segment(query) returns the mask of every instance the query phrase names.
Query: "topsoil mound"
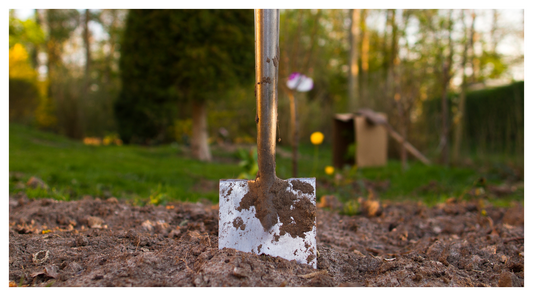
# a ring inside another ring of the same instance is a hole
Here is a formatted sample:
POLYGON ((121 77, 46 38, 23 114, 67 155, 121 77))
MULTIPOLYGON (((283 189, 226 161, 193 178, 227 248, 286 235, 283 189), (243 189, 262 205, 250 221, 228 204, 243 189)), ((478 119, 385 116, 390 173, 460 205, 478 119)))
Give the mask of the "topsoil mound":
POLYGON ((78 201, 62 202, 48 199, 30 200, 23 196, 11 196, 9 204, 9 285, 36 286, 524 286, 524 207, 479 209, 476 204, 452 202, 430 208, 414 203, 385 204, 378 217, 343 216, 333 211, 318 209, 317 216, 318 269, 276 257, 246 253, 229 249, 218 250, 218 206, 209 204, 176 203, 165 206, 133 206, 115 199, 103 200, 90 198, 78 201))

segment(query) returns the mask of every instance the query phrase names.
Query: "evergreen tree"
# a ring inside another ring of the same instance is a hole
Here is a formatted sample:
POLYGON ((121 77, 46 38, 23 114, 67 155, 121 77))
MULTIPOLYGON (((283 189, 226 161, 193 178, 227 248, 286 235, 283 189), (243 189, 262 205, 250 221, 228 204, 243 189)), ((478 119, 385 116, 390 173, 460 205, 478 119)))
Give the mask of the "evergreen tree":
POLYGON ((122 44, 120 61, 122 88, 115 106, 115 110, 120 136, 128 142, 148 143, 165 139, 168 127, 172 124, 179 103, 192 102, 193 134, 193 155, 198 159, 207 160, 211 158, 207 144, 206 101, 220 99, 222 93, 232 87, 245 82, 253 83, 254 71, 254 27, 253 12, 249 10, 131 10, 128 15, 122 44))

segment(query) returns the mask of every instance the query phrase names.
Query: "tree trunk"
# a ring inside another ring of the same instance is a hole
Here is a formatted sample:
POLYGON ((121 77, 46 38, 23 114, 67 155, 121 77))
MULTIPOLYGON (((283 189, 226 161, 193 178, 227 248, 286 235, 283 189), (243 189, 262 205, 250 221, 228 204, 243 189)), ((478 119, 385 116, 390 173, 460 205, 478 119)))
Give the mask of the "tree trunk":
POLYGON ((445 65, 443 71, 444 71, 443 86, 441 101, 442 115, 442 120, 441 141, 440 139, 441 145, 441 159, 443 164, 447 166, 449 162, 449 156, 448 133, 448 104, 447 99, 448 83, 447 74, 449 66, 445 65))
POLYGON ((313 29, 311 36, 310 45, 311 46, 309 50, 307 50, 307 54, 305 60, 303 70, 307 72, 303 73, 308 76, 312 76, 313 69, 311 66, 312 59, 313 61, 316 56, 316 54, 314 54, 315 48, 315 41, 320 22, 319 24, 322 11, 320 8, 317 12, 313 21, 314 24, 313 29))
POLYGON ((447 166, 449 165, 449 143, 448 139, 449 135, 448 114, 448 105, 447 94, 449 87, 451 67, 452 67, 453 55, 452 30, 453 26, 452 21, 452 12, 451 9, 449 13, 448 24, 448 40, 449 54, 443 66, 443 78, 442 103, 442 121, 441 144, 442 144, 441 159, 444 165, 447 166))
POLYGON ((297 58, 300 53, 299 52, 299 46, 300 42, 299 42, 301 34, 304 10, 299 10, 298 21, 298 25, 296 35, 293 42, 291 54, 290 65, 290 72, 294 72, 298 70, 298 58, 297 58))
POLYGON ((492 53, 496 53, 496 49, 498 44, 498 28, 499 24, 498 24, 500 12, 496 9, 494 9, 493 12, 493 16, 492 25, 490 33, 491 44, 490 42, 491 47, 490 49, 492 53))
POLYGON ((369 49, 370 43, 369 33, 367 29, 366 22, 366 17, 368 16, 369 10, 363 8, 361 16, 361 25, 360 23, 361 31, 361 78, 362 84, 360 85, 361 101, 361 105, 365 107, 369 107, 368 88, 368 82, 369 60, 369 49))
MULTIPOLYGON (((387 100, 388 103, 389 93, 389 79, 390 57, 388 41, 389 40, 388 33, 390 22, 390 10, 386 8, 385 13, 385 27, 383 35, 382 54, 383 52, 383 63, 382 80, 385 83, 380 83, 383 89, 383 93, 387 100)), ((388 113, 388 108, 386 107, 390 104, 386 104, 384 111, 388 113)))
MULTIPOLYGON (((32 67, 37 71, 39 70, 39 66, 40 66, 38 57, 39 53, 39 45, 37 44, 31 44, 33 45, 30 52, 31 57, 32 67)), ((41 19, 38 12, 38 9, 34 9, 34 11, 35 23, 38 25, 36 26, 41 26, 41 19)))
MULTIPOLYGON (((116 30, 117 30, 118 22, 117 9, 109 9, 104 11, 110 15, 111 19, 111 23, 107 29, 107 33, 109 34, 108 44, 110 49, 108 53, 105 58, 106 63, 104 73, 104 82, 108 85, 111 81, 111 76, 113 65, 115 62, 114 54, 115 56, 115 45, 117 37, 116 30)), ((102 17, 103 13, 99 16, 102 17)))
POLYGON ((391 56, 390 79, 391 83, 391 87, 393 94, 393 99, 396 105, 399 119, 400 131, 402 138, 402 142, 400 146, 400 154, 402 165, 402 169, 405 170, 407 169, 407 152, 404 143, 406 139, 407 128, 406 127, 405 110, 402 101, 400 74, 399 42, 398 33, 398 26, 396 20, 396 16, 397 10, 393 11, 392 24, 392 33, 391 56))
MULTIPOLYGON (((392 9, 389 9, 390 17, 388 17, 390 28, 391 26, 391 41, 390 45, 388 59, 389 57, 388 64, 386 82, 387 85, 385 94, 390 101, 394 101, 396 92, 395 85, 394 77, 395 69, 395 64, 397 56, 397 35, 396 14, 396 10, 392 9)), ((392 109, 389 110, 392 111, 392 109)))
POLYGON ((293 91, 289 92, 290 105, 291 119, 292 141, 292 174, 294 178, 297 178, 298 172, 298 132, 297 109, 296 100, 293 91))
POLYGON ((350 10, 351 18, 350 41, 350 60, 349 73, 348 108, 349 112, 356 112, 359 104, 359 91, 358 78, 359 69, 358 65, 359 53, 359 32, 360 12, 359 8, 350 10))
MULTIPOLYGON (((461 88, 461 92, 459 98, 457 121, 455 129, 454 138, 453 155, 453 159, 454 163, 458 163, 460 159, 460 151, 463 134, 464 125, 465 121, 465 105, 467 86, 466 64, 467 64, 469 46, 468 33, 464 16, 464 9, 462 12, 462 20, 464 28, 464 46, 462 60, 462 70, 463 74, 461 88)), ((473 37, 473 30, 470 36, 471 41, 473 37)), ((475 19, 475 15, 472 19, 473 23, 475 19)))
POLYGON ((84 28, 83 37, 85 48, 85 55, 86 59, 85 70, 85 91, 88 92, 90 85, 90 65, 91 61, 90 48, 90 33, 88 25, 89 23, 90 17, 90 13, 89 8, 85 10, 84 24, 84 28))
POLYGON ((91 82, 90 69, 91 64, 90 43, 90 33, 88 24, 90 20, 90 10, 86 8, 84 18, 84 26, 83 37, 85 48, 85 54, 86 62, 85 66, 84 85, 84 90, 83 95, 80 96, 80 102, 78 102, 78 120, 80 127, 80 132, 83 137, 86 127, 84 112, 85 112, 85 104, 88 100, 90 89, 91 82))
POLYGON ((199 160, 204 161, 211 161, 212 158, 208 144, 207 121, 206 102, 194 100, 192 104, 192 136, 191 143, 192 153, 193 157, 199 160))

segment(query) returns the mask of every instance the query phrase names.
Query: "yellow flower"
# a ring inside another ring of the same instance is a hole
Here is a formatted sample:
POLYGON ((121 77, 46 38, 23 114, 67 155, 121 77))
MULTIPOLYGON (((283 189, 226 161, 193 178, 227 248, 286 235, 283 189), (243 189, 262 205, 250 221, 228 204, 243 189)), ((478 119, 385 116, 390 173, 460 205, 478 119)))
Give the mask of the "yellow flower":
POLYGON ((321 132, 314 132, 311 136, 310 138, 312 143, 315 145, 319 145, 323 142, 324 136, 321 132))
POLYGON ((325 169, 326 174, 331 175, 334 173, 334 167, 330 166, 326 166, 325 169))
POLYGON ((113 142, 113 138, 110 136, 106 136, 105 138, 104 136, 103 143, 103 144, 107 146, 108 145, 112 143, 113 142))

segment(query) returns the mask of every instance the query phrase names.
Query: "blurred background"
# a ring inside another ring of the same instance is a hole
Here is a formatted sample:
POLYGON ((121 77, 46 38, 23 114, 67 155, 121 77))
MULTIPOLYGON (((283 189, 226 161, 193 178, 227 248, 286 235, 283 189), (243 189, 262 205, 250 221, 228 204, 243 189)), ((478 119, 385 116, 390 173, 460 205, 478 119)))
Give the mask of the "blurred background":
MULTIPOLYGON (((124 198, 139 203, 161 204, 173 200, 218 200, 218 180, 232 178, 254 179, 257 171, 255 146, 256 136, 254 82, 254 23, 252 10, 210 10, 18 9, 9 11, 9 111, 10 133, 10 194, 26 194, 29 198, 48 197, 68 200, 87 196, 124 198)), ((281 11, 279 78, 277 170, 279 178, 293 177, 291 146, 298 142, 298 177, 318 177, 318 197, 332 195, 345 205, 362 197, 396 200, 411 199, 432 204, 448 200, 473 198, 502 205, 523 201, 524 144, 524 10, 455 10, 367 9, 295 10, 285 9, 281 11), (390 126, 432 162, 428 166, 404 152, 400 143, 389 139, 387 147, 388 164, 380 167, 358 168, 356 164, 333 168, 333 119, 336 113, 354 113, 363 107, 386 114, 390 126), (313 79, 312 89, 304 92, 293 91, 286 83, 293 73, 300 73, 313 79), (291 128, 291 100, 295 100, 298 121, 296 141, 291 128), (309 137, 316 132, 323 134, 323 141, 313 144, 309 137)))

